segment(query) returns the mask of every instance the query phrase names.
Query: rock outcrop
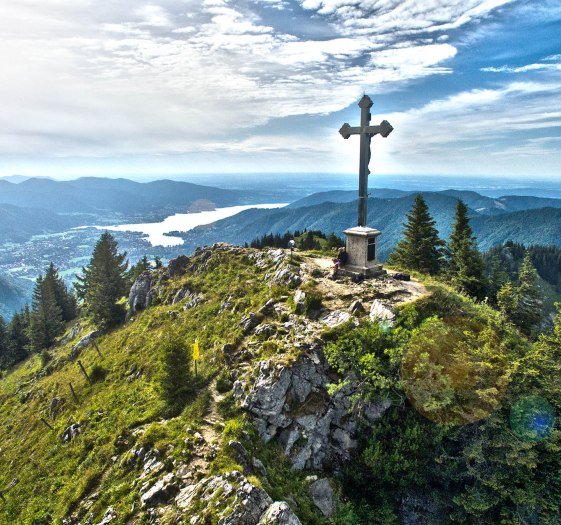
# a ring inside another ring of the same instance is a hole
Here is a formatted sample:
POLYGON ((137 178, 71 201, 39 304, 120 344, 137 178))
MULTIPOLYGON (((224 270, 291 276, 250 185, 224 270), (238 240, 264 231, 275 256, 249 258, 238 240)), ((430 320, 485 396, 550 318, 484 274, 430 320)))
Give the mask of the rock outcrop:
POLYGON ((130 290, 128 303, 129 305, 129 309, 127 315, 129 317, 136 313, 149 307, 151 301, 152 279, 152 275, 150 271, 145 271, 137 278, 130 290))
MULTIPOLYGON (((332 394, 328 394, 328 385, 334 381, 328 366, 319 347, 313 347, 299 357, 295 363, 289 366, 280 365, 271 360, 261 362, 255 379, 246 394, 239 382, 234 389, 235 395, 241 398, 241 404, 253 417, 259 434, 266 442, 275 439, 279 441, 295 469, 336 469, 349 458, 356 445, 356 434, 360 416, 352 405, 351 399, 358 386, 351 380, 340 390, 332 394)), ((365 418, 371 416, 373 422, 391 405, 387 400, 376 404, 368 404, 361 410, 365 418)))

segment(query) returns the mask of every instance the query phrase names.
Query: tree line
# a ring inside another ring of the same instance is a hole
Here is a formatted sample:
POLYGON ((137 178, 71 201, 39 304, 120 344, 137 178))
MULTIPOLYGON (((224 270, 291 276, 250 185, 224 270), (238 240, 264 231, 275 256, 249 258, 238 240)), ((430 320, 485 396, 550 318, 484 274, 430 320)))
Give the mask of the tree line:
POLYGON ((309 230, 305 229, 301 232, 298 229, 293 232, 288 231, 283 234, 266 234, 253 240, 248 245, 246 242, 246 247, 256 248, 261 249, 266 247, 283 248, 289 248, 289 242, 294 239, 296 248, 304 250, 319 250, 324 247, 331 248, 338 247, 343 245, 343 241, 334 233, 327 235, 321 231, 317 230, 309 230))
POLYGON ((117 241, 110 233, 105 232, 101 236, 94 248, 89 264, 83 267, 81 274, 77 276, 72 288, 67 287, 56 266, 51 262, 44 273, 37 278, 34 287, 31 305, 14 314, 8 324, 0 315, 0 370, 9 368, 28 357, 31 353, 40 353, 49 349, 64 332, 68 322, 73 321, 78 316, 79 310, 88 317, 101 329, 110 329, 125 320, 126 304, 122 299, 128 292, 132 284, 140 274, 153 266, 157 268, 162 266, 161 258, 156 257, 153 264, 145 256, 130 268, 126 252, 119 253, 117 241))
POLYGON ((469 222, 468 208, 460 198, 457 202, 451 235, 448 243, 441 239, 423 195, 416 195, 411 211, 407 214, 402 238, 389 256, 389 263, 398 267, 443 278, 459 290, 478 300, 486 300, 497 307, 512 322, 528 335, 534 335, 539 328, 543 315, 543 297, 538 284, 538 273, 533 262, 535 258, 544 268, 551 258, 545 257, 552 252, 547 248, 531 251, 519 245, 518 249, 522 251, 522 261, 516 271, 509 271, 501 257, 491 255, 492 259, 489 266, 477 246, 477 241, 469 222))

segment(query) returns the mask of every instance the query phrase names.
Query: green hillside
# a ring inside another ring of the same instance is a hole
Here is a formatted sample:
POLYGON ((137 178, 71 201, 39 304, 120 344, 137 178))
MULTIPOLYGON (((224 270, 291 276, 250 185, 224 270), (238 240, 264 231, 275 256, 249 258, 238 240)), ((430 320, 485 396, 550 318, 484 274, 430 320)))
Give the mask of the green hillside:
POLYGON ((94 328, 85 318, 68 327, 59 344, 46 353, 34 356, 0 378, 0 523, 29 525, 112 524, 273 525, 459 523, 474 524, 557 523, 561 514, 561 437, 554 420, 561 403, 558 367, 559 332, 530 343, 488 305, 475 303, 440 283, 423 277, 407 282, 388 277, 356 283, 346 279, 331 280, 330 260, 298 254, 293 261, 281 250, 262 251, 219 245, 170 262, 170 266, 142 274, 131 291, 130 321, 104 334, 90 334, 94 328), (196 373, 192 364, 194 340, 199 342, 200 354, 196 373))

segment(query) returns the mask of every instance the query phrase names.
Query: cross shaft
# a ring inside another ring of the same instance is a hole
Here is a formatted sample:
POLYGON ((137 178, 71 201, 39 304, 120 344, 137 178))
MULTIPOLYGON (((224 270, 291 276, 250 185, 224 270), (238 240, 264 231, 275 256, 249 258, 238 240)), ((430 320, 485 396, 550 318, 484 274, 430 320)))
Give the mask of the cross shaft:
POLYGON ((371 155, 371 139, 374 135, 379 134, 385 138, 393 131, 393 128, 386 119, 376 126, 370 126, 371 115, 370 110, 373 104, 372 100, 365 94, 358 104, 361 109, 361 125, 356 127, 351 127, 348 123, 344 123, 339 132, 344 139, 348 139, 351 135, 360 135, 359 188, 358 213, 358 226, 366 226, 367 214, 368 184, 369 166, 371 155))

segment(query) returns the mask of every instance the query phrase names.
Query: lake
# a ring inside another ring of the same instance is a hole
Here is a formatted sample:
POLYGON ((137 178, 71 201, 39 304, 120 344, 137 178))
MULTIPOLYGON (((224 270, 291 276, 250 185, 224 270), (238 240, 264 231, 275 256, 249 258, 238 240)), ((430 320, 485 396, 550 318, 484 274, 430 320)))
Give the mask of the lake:
POLYGON ((96 226, 97 229, 102 230, 129 232, 136 232, 144 234, 144 238, 153 246, 161 246, 168 247, 181 245, 185 241, 180 237, 167 235, 171 232, 186 232, 193 229, 198 226, 207 225, 249 209, 266 209, 281 208, 287 205, 287 203, 274 203, 272 204, 259 204, 235 206, 222 208, 218 208, 212 211, 206 211, 194 213, 176 214, 168 217, 161 222, 153 223, 147 223, 127 224, 112 226, 96 226))

